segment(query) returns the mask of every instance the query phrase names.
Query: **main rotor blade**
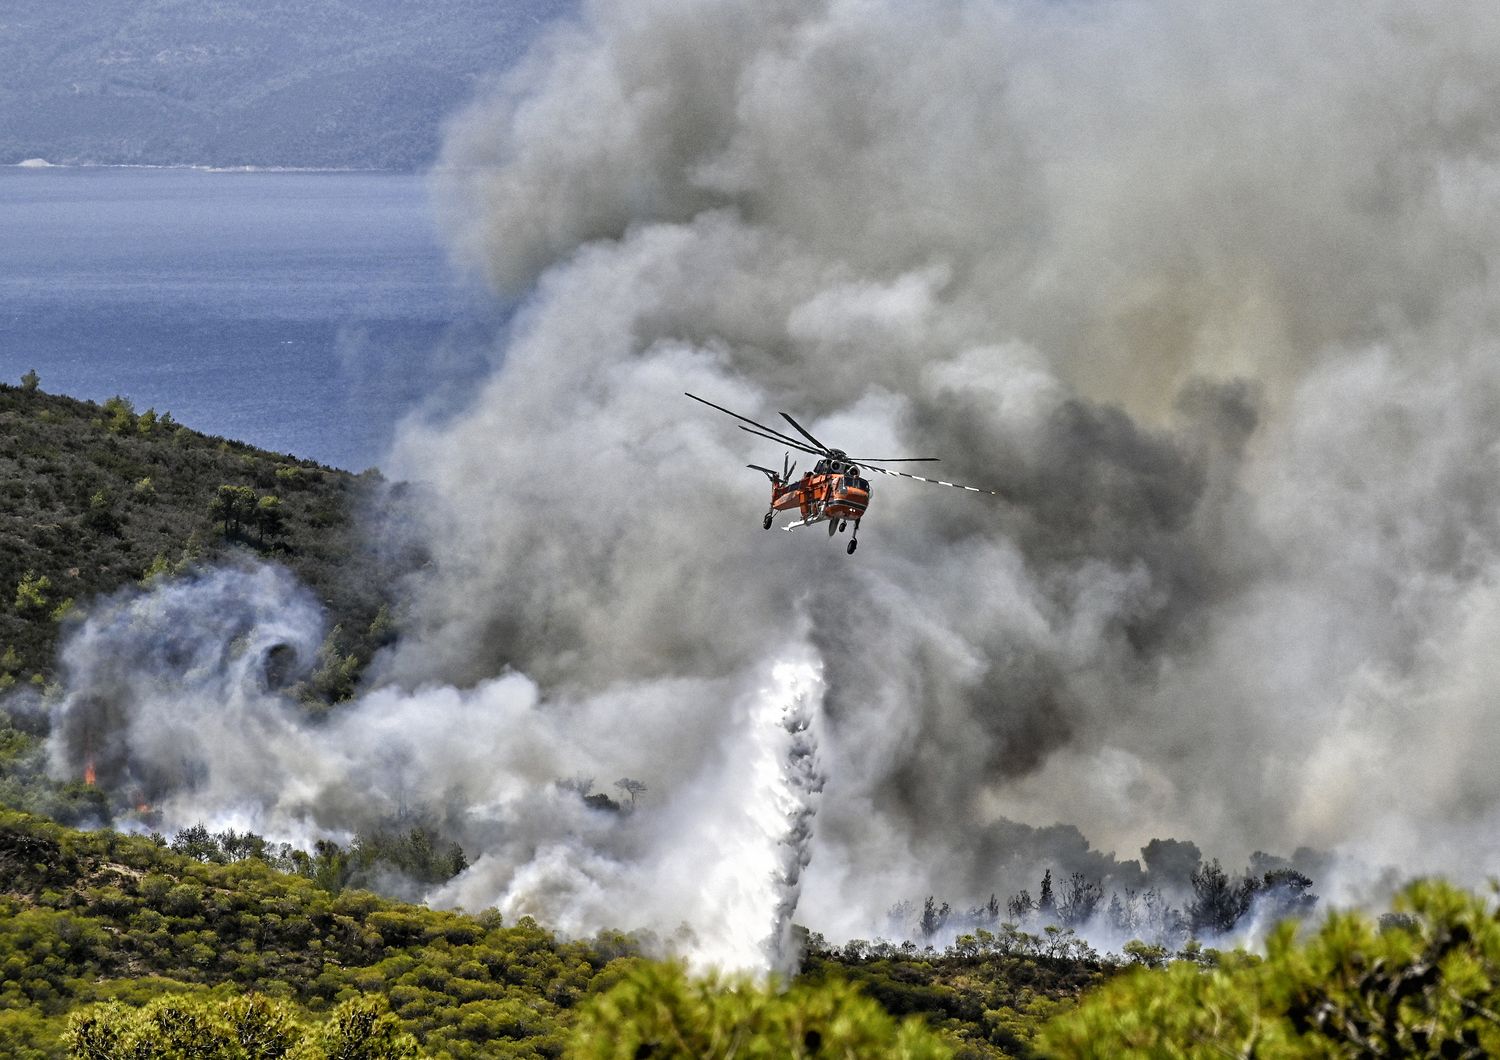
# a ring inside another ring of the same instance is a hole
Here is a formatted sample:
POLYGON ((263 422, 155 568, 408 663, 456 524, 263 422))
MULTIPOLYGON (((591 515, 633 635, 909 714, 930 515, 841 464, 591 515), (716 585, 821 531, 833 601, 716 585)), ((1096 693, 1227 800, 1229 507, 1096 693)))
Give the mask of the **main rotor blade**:
MULTIPOLYGON (((938 462, 940 458, 870 458, 870 462, 880 463, 905 462, 938 462)), ((857 464, 863 464, 868 462, 862 458, 850 457, 846 457, 851 462, 857 464)))
POLYGON ((998 491, 962 484, 927 478, 899 471, 891 470, 860 462, 859 466, 868 470, 895 477, 902 477, 928 483, 958 488, 966 491, 997 496, 1002 496, 998 491))
POLYGON ((772 469, 766 468, 759 465, 747 464, 745 467, 763 472, 778 478, 782 477, 777 472, 772 469))
POLYGON ((780 436, 759 431, 740 425, 738 429, 759 437, 778 442, 778 444, 787 445, 805 453, 822 457, 824 453, 813 449, 800 442, 780 436))
POLYGON ((797 439, 776 430, 688 392, 683 392, 690 398, 742 421, 751 424, 772 435, 778 440, 800 446, 804 444, 797 439))
POLYGON ((783 412, 780 414, 801 434, 820 450, 824 454, 828 454, 831 450, 812 435, 787 413, 783 412))

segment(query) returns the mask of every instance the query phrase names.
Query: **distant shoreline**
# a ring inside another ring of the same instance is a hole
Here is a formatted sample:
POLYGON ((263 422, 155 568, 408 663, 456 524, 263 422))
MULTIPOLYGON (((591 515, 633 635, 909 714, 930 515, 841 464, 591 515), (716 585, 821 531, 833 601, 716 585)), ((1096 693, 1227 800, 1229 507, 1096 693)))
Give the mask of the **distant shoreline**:
POLYGON ((421 170, 387 169, 389 168, 264 166, 253 165, 217 166, 197 164, 101 163, 54 163, 42 158, 31 158, 19 162, 2 164, 0 168, 39 170, 64 169, 122 169, 177 170, 216 173, 384 173, 398 174, 421 173, 421 170))

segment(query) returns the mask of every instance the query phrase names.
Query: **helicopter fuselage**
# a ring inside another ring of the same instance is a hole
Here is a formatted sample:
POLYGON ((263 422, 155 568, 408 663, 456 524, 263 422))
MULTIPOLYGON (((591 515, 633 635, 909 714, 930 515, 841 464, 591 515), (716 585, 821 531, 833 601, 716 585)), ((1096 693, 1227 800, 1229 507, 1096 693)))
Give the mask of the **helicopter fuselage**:
POLYGON ((842 475, 818 475, 808 472, 799 480, 773 489, 771 507, 777 511, 798 509, 803 517, 802 524, 807 525, 828 518, 834 518, 858 521, 863 518, 869 504, 869 486, 863 479, 857 479, 852 483, 842 475))
POLYGON ((869 507, 871 491, 870 484, 861 475, 858 466, 838 460, 820 460, 815 468, 798 479, 787 482, 772 481, 771 509, 775 511, 798 509, 803 519, 788 528, 830 520, 859 522, 869 507))

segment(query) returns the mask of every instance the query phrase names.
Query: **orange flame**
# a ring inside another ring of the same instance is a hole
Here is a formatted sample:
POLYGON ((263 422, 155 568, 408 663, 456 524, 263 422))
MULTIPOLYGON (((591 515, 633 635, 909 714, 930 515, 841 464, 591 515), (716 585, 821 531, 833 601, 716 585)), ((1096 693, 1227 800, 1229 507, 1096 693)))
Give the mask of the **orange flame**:
POLYGON ((95 786, 96 780, 96 772, 94 763, 92 757, 86 761, 83 779, 85 784, 90 787, 95 786))

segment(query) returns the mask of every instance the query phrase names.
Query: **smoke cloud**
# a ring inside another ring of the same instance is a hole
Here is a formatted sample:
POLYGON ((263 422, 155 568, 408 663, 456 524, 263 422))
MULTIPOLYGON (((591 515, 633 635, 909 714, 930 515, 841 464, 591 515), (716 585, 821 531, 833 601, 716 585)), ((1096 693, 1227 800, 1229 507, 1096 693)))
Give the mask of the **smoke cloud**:
POLYGON ((437 902, 531 916, 574 936, 615 924, 673 930, 686 924, 685 955, 703 965, 750 969, 785 964, 790 955, 790 929, 822 781, 815 730, 824 684, 815 659, 791 645, 768 674, 646 683, 584 697, 543 700, 535 681, 513 672, 464 688, 375 689, 323 722, 312 721, 277 688, 307 669, 323 636, 318 609, 307 593, 276 567, 211 572, 124 596, 97 607, 64 651, 65 698, 50 745, 57 774, 77 777, 87 762, 105 788, 143 803, 174 829, 202 820, 301 842, 375 827, 419 806, 478 855, 470 869, 431 896, 437 902), (595 809, 554 781, 572 769, 603 770, 667 754, 678 764, 654 771, 646 790, 663 789, 648 809, 595 809), (622 722, 655 700, 701 702, 708 725, 682 719, 675 732, 636 732, 622 722))
MULTIPOLYGON (((1259 849, 1330 848, 1356 864, 1477 877, 1494 870, 1500 807, 1493 643, 1500 626, 1500 365, 1493 265, 1500 248, 1500 10, 1474 1, 1426 11, 1393 2, 1142 0, 1107 4, 862 0, 597 0, 550 34, 495 92, 452 121, 437 183, 457 255, 520 305, 492 375, 444 421, 407 423, 387 467, 431 492, 423 531, 435 563, 411 581, 401 639, 361 699, 312 732, 226 663, 186 662, 207 683, 187 698, 103 669, 130 717, 120 754, 144 779, 170 770, 153 736, 190 717, 215 734, 176 791, 194 813, 245 807, 264 828, 349 828, 401 778, 445 810, 480 856, 438 899, 535 913, 563 931, 686 921, 701 937, 734 908, 734 930, 698 944, 708 959, 749 964, 797 899, 797 919, 834 937, 871 934, 894 898, 938 892, 961 902, 1034 885, 1043 865, 1097 872, 1159 835, 1189 836, 1230 865, 1259 849), (1000 489, 1002 500, 882 478, 855 558, 816 532, 762 532, 763 482, 743 464, 777 462, 780 452, 680 396, 686 389, 769 423, 781 409, 848 452, 941 456, 944 477, 1000 489), (554 777, 638 776, 650 789, 636 813, 607 821, 547 786, 554 777), (221 760, 229 731, 287 747, 249 770, 221 760), (792 701, 817 724, 782 723, 792 701)), ((248 624, 308 651, 291 587, 248 624)), ((1350 898, 1364 882, 1353 870, 1324 895, 1350 898)), ((270 575, 234 575, 252 601, 270 575)))

